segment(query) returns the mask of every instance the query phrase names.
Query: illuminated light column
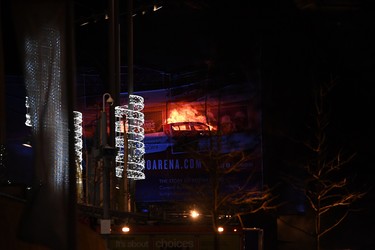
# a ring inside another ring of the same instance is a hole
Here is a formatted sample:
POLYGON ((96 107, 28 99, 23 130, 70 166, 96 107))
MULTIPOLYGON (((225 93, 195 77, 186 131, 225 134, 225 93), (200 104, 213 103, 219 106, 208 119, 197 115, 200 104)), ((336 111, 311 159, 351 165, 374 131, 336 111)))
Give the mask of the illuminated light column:
POLYGON ((78 111, 73 111, 74 123, 74 139, 75 153, 76 171, 77 177, 76 181, 77 187, 77 192, 78 198, 83 199, 83 192, 82 171, 82 154, 83 142, 82 137, 83 133, 82 124, 82 113, 78 111))
POLYGON ((124 135, 126 130, 125 125, 126 127, 126 111, 127 107, 125 106, 116 106, 115 109, 115 146, 117 149, 117 154, 115 159, 116 163, 115 173, 116 177, 121 178, 123 177, 124 166, 125 160, 124 158, 125 154, 125 149, 124 147, 125 143, 125 139, 124 135))
POLYGON ((83 146, 82 135, 83 135, 82 131, 82 113, 78 111, 73 111, 74 117, 74 130, 75 148, 76 160, 77 164, 80 168, 81 171, 82 169, 82 150, 83 146))
MULTIPOLYGON (((26 110, 25 119, 26 117, 25 124, 26 126, 32 128, 31 119, 30 109, 30 105, 28 96, 26 96, 25 99, 25 104, 26 110)), ((26 147, 32 147, 32 143, 31 141, 32 139, 31 132, 30 132, 25 139, 25 140, 22 145, 26 147)))
MULTIPOLYGON (((75 149, 76 160, 77 166, 81 167, 80 168, 80 171, 82 171, 82 154, 83 142, 82 137, 83 133, 82 124, 82 113, 78 111, 73 111, 74 121, 74 129, 75 149)), ((29 127, 32 127, 31 121, 30 108, 28 97, 26 96, 25 104, 26 110, 26 116, 25 125, 29 127)))
MULTIPOLYGON (((4 144, 1 140, 0 147, 0 183, 5 182, 6 177, 7 163, 7 149, 5 143, 4 144)), ((9 181, 8 179, 8 183, 10 183, 9 181)), ((3 138, 0 139, 3 140, 3 138)))
POLYGON ((26 116, 25 114, 26 118, 25 125, 29 127, 33 126, 31 124, 30 106, 29 101, 27 95, 26 97, 25 103, 26 111, 26 116))
POLYGON ((119 106, 115 108, 116 123, 115 127, 116 131, 115 145, 117 149, 116 164, 116 177, 121 178, 124 170, 125 155, 124 144, 126 138, 127 140, 127 166, 126 168, 127 178, 138 180, 145 179, 144 168, 145 164, 144 157, 145 149, 143 139, 144 141, 144 115, 142 111, 144 107, 144 101, 143 97, 136 95, 129 95, 129 105, 119 106), (126 132, 126 137, 124 136, 126 132))
POLYGON ((144 139, 144 127, 143 129, 144 121, 144 115, 142 111, 144 107, 144 101, 143 97, 136 95, 129 95, 129 108, 128 110, 129 114, 127 115, 128 119, 128 128, 127 132, 128 142, 128 166, 127 173, 129 178, 137 180, 141 179, 145 179, 144 168, 145 164, 144 157, 145 149, 143 141, 144 139))
MULTIPOLYGON (((73 111, 74 123, 74 138, 75 156, 75 160, 77 168, 76 170, 77 176, 76 182, 77 186, 77 193, 78 197, 82 198, 83 192, 82 171, 82 156, 83 142, 82 137, 83 133, 82 124, 82 113, 78 111, 73 111)), ((26 96, 25 106, 26 108, 26 118, 25 125, 29 127, 32 127, 31 121, 30 106, 28 97, 26 96)), ((29 143, 27 146, 31 146, 29 143)))

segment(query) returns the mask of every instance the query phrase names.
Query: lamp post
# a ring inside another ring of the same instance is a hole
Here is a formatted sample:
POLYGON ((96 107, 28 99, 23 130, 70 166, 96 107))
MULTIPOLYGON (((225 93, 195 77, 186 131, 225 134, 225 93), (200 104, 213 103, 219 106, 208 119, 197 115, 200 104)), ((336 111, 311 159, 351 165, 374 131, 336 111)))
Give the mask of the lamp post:
POLYGON ((106 103, 110 103, 111 107, 113 105, 114 101, 109 93, 105 93, 103 96, 103 107, 101 113, 101 132, 100 137, 101 154, 103 162, 103 218, 101 221, 101 234, 110 234, 110 217, 109 213, 110 207, 110 170, 109 172, 110 164, 110 158, 113 154, 113 148, 110 147, 107 142, 107 124, 106 107, 106 103))
POLYGON ((108 93, 104 93, 102 99, 103 99, 102 102, 101 121, 101 133, 100 137, 101 141, 101 146, 107 146, 107 127, 106 108, 106 103, 110 103, 111 107, 113 105, 114 101, 110 94, 108 93), (108 98, 106 101, 106 97, 108 98))

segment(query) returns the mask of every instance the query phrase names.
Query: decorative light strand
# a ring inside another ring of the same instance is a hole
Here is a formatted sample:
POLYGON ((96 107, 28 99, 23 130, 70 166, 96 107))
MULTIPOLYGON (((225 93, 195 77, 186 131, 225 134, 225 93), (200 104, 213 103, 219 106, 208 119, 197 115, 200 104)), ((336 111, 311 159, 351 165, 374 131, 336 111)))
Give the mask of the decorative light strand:
POLYGON ((143 142, 144 136, 144 114, 141 112, 144 107, 143 101, 144 101, 143 97, 135 95, 129 95, 129 104, 127 105, 115 107, 115 115, 116 119, 115 124, 115 131, 116 135, 115 140, 115 145, 117 149, 116 164, 116 177, 121 178, 124 170, 125 138, 127 141, 127 170, 126 168, 127 178, 138 179, 145 179, 144 170, 145 163, 144 159, 145 147, 143 142), (124 136, 126 131, 126 137, 124 136))
MULTIPOLYGON (((82 122, 83 121, 82 117, 82 113, 78 111, 73 111, 74 121, 74 139, 75 155, 76 159, 75 160, 78 167, 79 165, 79 170, 82 171, 82 155, 83 141, 82 137, 83 133, 82 122)), ((27 95, 26 98, 25 104, 26 110, 26 118, 25 125, 29 127, 32 127, 31 120, 30 108, 29 99, 27 95)))
POLYGON ((0 144, 0 183, 3 183, 5 180, 7 173, 7 149, 5 144, 0 144))
MULTIPOLYGON (((82 113, 78 111, 73 111, 74 119, 74 141, 76 161, 77 165, 79 165, 81 170, 82 170, 82 155, 83 141, 82 137, 83 133, 82 124, 83 119, 82 118, 82 113)), ((26 112, 26 118, 25 125, 29 127, 32 127, 31 120, 30 108, 29 99, 27 95, 26 98, 25 102, 26 112)))
POLYGON ((83 172, 82 161, 82 156, 83 140, 82 138, 83 134, 82 121, 83 121, 82 117, 82 113, 78 111, 73 111, 74 127, 74 147, 75 151, 76 173, 76 177, 77 193, 77 197, 79 200, 83 200, 83 180, 82 176, 83 172))
POLYGON ((25 114, 26 118, 25 125, 29 127, 33 126, 31 124, 30 106, 28 96, 26 96, 25 104, 26 110, 26 116, 25 114))
POLYGON ((83 145, 82 134, 83 136, 82 130, 83 132, 82 125, 82 113, 78 111, 73 111, 74 117, 74 139, 75 149, 76 161, 77 165, 81 168, 79 169, 82 170, 82 151, 83 145))
POLYGON ((123 106, 116 106, 115 109, 115 146, 117 149, 117 154, 115 159, 116 163, 115 173, 116 177, 121 178, 122 178, 123 174, 124 164, 124 135, 126 128, 124 128, 124 126, 126 119, 124 116, 126 108, 123 106))

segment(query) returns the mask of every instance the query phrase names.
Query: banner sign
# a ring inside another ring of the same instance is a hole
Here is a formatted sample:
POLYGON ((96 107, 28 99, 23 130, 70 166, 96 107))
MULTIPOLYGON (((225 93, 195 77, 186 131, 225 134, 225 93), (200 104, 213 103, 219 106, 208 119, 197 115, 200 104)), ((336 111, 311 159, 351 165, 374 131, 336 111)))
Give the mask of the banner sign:
MULTIPOLYGON (((245 152, 249 154, 257 152, 257 159, 242 163, 242 172, 230 178, 237 177, 236 183, 241 182, 240 177, 246 176, 255 171, 262 171, 260 151, 261 143, 261 118, 259 95, 249 83, 228 85, 221 88, 202 91, 201 86, 192 84, 169 89, 143 92, 137 93, 145 98, 144 116, 145 122, 144 128, 145 132, 144 142, 145 146, 145 172, 146 179, 137 182, 135 200, 141 202, 151 202, 185 200, 192 195, 190 186, 196 186, 208 185, 210 176, 203 165, 202 159, 206 153, 214 152, 218 155, 231 154, 235 152, 245 152)), ((223 189, 229 192, 234 184, 229 181, 223 189)), ((260 173, 259 180, 253 180, 254 187, 263 181, 260 173)), ((228 165, 235 165, 237 162, 227 162, 228 165)))
MULTIPOLYGON (((170 233, 168 234, 140 234, 132 235, 110 236, 108 240, 110 249, 115 250, 147 250, 151 249, 158 250, 165 250, 170 249, 179 250, 177 249, 186 250, 214 250, 213 247, 214 238, 213 234, 202 234, 170 233)), ((242 249, 242 242, 243 238, 241 234, 224 234, 219 237, 220 250, 238 250, 242 249)))

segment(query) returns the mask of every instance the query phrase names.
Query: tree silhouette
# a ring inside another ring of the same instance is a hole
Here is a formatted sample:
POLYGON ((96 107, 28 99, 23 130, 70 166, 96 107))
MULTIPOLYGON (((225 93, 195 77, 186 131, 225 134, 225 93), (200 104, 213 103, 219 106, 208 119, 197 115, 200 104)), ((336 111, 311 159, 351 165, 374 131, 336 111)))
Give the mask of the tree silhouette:
POLYGON ((302 168, 304 170, 303 178, 288 175, 288 182, 301 192, 306 198, 307 203, 312 212, 313 230, 312 236, 315 242, 315 250, 321 250, 321 238, 340 225, 352 210, 354 203, 366 195, 366 191, 351 190, 352 176, 347 169, 356 155, 355 153, 350 154, 344 153, 344 149, 331 149, 334 145, 328 144, 327 137, 327 133, 330 122, 328 103, 328 95, 334 86, 334 81, 327 84, 317 87, 314 96, 314 111, 312 117, 312 124, 309 128, 313 137, 303 143, 308 152, 308 157, 306 162, 302 168))
POLYGON ((261 152, 260 148, 250 151, 237 151, 222 153, 220 149, 221 135, 210 137, 211 145, 206 150, 200 151, 193 151, 188 154, 201 161, 202 167, 207 175, 208 181, 200 183, 197 185, 185 187, 194 193, 192 201, 198 204, 200 209, 209 213, 214 234, 214 249, 216 250, 220 248, 218 228, 236 220, 244 228, 243 215, 253 214, 262 211, 277 209, 277 205, 273 203, 276 198, 273 194, 271 188, 263 184, 263 177, 261 163, 261 152))

